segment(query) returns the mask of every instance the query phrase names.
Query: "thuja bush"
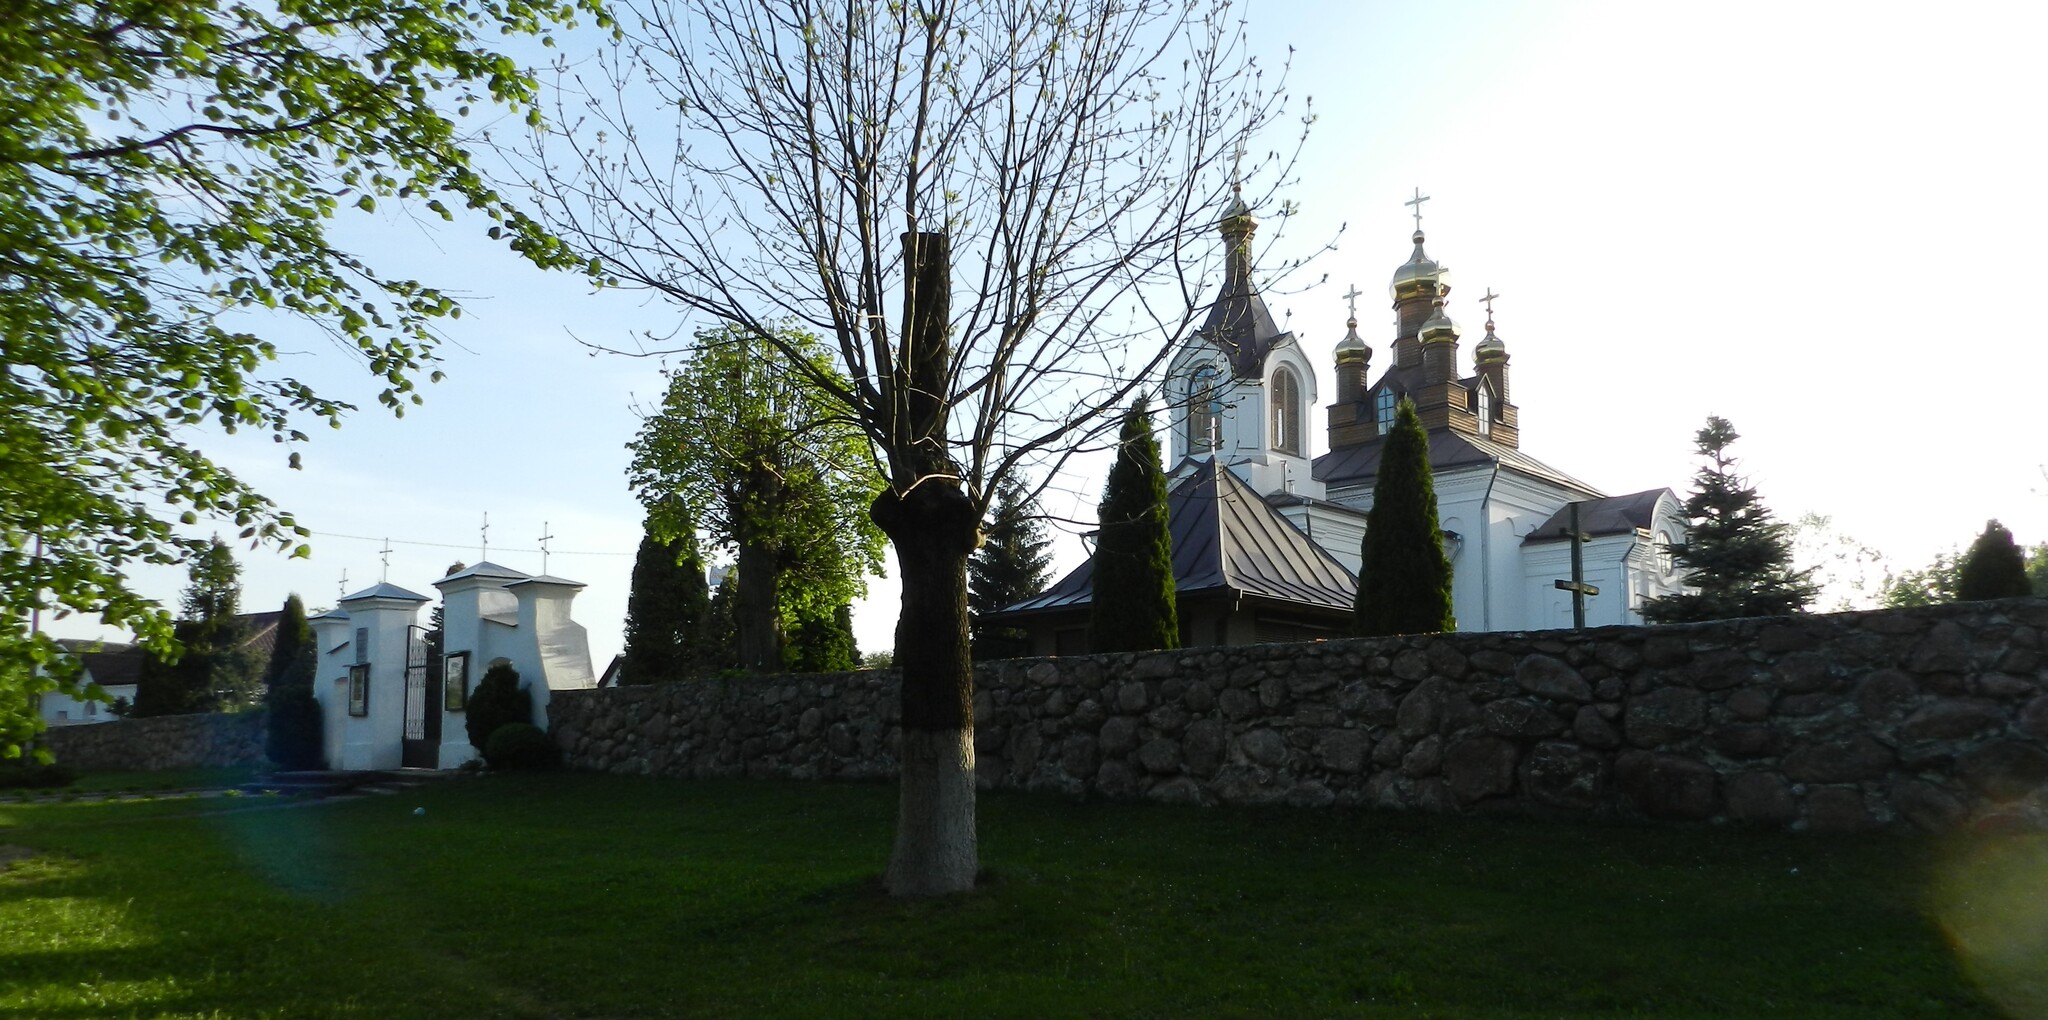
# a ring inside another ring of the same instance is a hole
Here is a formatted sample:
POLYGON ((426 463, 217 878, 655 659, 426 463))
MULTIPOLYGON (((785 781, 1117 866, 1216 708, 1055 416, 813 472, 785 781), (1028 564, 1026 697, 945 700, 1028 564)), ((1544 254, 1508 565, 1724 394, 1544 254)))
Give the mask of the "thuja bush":
POLYGON ((547 735, 538 727, 526 722, 512 722, 499 727, 489 737, 484 754, 490 768, 507 770, 548 768, 558 764, 559 752, 547 735))
POLYGON ((491 666, 470 696, 465 709, 465 727, 470 744, 489 759, 489 739, 499 728, 512 723, 532 723, 531 692, 520 684, 520 677, 516 669, 504 662, 491 666))

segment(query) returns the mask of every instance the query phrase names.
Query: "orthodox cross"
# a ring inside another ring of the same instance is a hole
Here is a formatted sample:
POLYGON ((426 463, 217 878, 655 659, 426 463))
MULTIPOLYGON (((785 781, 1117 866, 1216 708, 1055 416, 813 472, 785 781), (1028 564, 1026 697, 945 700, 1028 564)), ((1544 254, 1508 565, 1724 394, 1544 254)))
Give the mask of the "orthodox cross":
POLYGON ((346 568, 342 570, 338 584, 339 594, 339 598, 346 598, 348 594, 348 576, 346 568))
POLYGON ((1487 319, 1491 322, 1493 314, 1492 302, 1500 296, 1496 293, 1492 292, 1489 286, 1487 293, 1480 299, 1486 307, 1487 319))
POLYGON ((1571 579, 1554 581, 1554 588, 1572 592, 1574 629, 1585 629, 1585 598, 1599 595, 1599 587, 1585 583, 1583 577, 1582 544, 1591 541, 1591 536, 1582 532, 1580 525, 1580 502, 1574 501, 1568 505, 1568 524, 1570 548, 1571 579))
POLYGON ((1415 190, 1415 197, 1402 204, 1414 207, 1413 215, 1416 222, 1416 231, 1421 231, 1422 209, 1422 203, 1431 200, 1430 196, 1423 195, 1417 186, 1415 190))
POLYGON ((488 556, 488 533, 489 527, 488 516, 488 512, 484 512, 481 530, 481 543, 480 560, 487 560, 488 556))
POLYGON ((550 532, 548 521, 544 521, 543 528, 543 535, 537 540, 540 545, 543 558, 542 563, 542 574, 546 576, 549 553, 548 544, 554 536, 550 532))
POLYGON ((1356 300, 1362 294, 1356 287, 1354 283, 1348 292, 1342 295, 1349 302, 1349 317, 1354 321, 1356 317, 1356 300))
POLYGON ((383 540, 383 546, 380 552, 382 567, 380 571, 380 584, 388 581, 389 558, 392 551, 388 537, 383 540))

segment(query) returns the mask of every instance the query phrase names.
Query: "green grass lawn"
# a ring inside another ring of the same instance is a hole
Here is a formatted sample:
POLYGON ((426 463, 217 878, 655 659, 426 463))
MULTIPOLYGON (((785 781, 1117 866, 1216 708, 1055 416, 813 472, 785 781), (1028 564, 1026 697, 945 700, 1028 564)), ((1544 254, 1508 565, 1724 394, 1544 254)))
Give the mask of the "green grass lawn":
POLYGON ((1872 1017, 2042 1015, 2048 1011, 2048 839, 1943 843, 1889 838, 1841 840, 1690 829, 1579 826, 1322 810, 1197 810, 986 794, 980 804, 986 887, 971 896, 905 904, 878 895, 893 810, 893 787, 825 784, 695 783, 550 774, 454 780, 400 795, 314 805, 276 798, 0 805, 0 857, 34 853, 0 874, 0 1017, 354 1017, 927 1016, 1872 1017))

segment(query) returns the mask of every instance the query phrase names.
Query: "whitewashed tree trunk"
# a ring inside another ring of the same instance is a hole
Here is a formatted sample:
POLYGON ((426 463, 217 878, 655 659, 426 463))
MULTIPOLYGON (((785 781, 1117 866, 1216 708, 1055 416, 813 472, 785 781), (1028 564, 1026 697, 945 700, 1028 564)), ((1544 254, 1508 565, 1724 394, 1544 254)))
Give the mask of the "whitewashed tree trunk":
POLYGON ((978 868, 975 798, 974 752, 971 732, 960 730, 934 732, 905 729, 902 735, 900 797, 894 847, 884 881, 891 896, 932 896, 973 889, 978 868))

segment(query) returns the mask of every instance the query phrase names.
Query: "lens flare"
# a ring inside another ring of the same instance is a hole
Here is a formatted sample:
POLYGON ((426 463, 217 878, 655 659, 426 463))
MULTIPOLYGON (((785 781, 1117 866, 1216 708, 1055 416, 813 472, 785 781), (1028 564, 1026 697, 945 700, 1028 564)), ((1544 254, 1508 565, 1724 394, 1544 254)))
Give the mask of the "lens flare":
POLYGON ((1994 837, 1964 845, 1943 866, 1935 891, 1937 916, 1964 971, 2008 1016, 2019 1018, 2048 1017, 2048 835, 1994 837))

